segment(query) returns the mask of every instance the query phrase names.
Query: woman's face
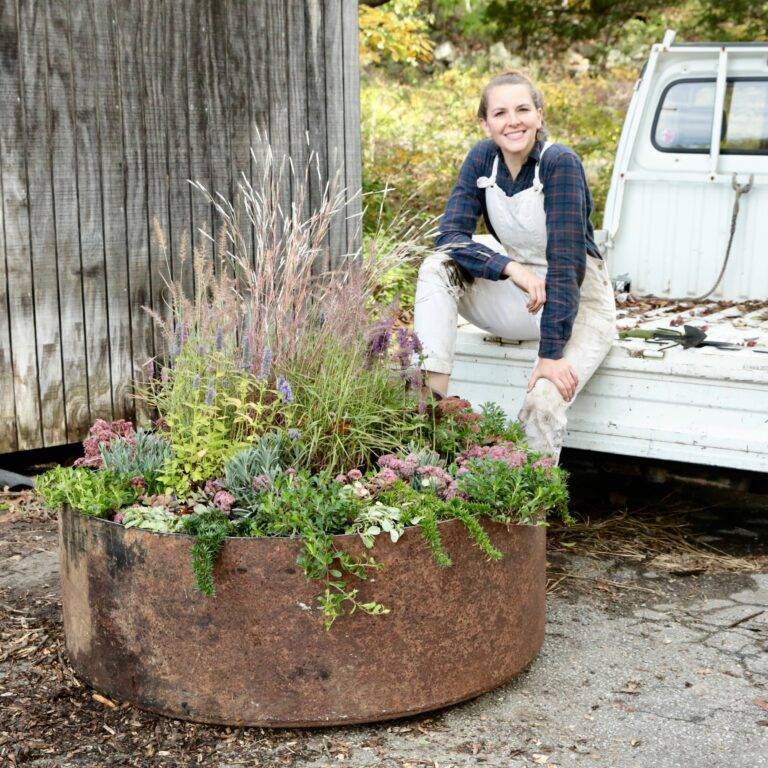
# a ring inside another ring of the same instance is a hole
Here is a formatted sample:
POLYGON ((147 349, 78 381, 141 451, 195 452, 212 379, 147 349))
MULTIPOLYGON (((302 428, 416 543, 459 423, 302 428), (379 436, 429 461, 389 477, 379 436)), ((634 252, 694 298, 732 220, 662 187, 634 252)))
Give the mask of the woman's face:
POLYGON ((493 87, 487 95, 487 119, 481 119, 481 123, 486 133, 501 149, 509 154, 527 156, 535 144, 537 131, 542 125, 542 110, 535 107, 529 88, 524 84, 506 84, 493 87))

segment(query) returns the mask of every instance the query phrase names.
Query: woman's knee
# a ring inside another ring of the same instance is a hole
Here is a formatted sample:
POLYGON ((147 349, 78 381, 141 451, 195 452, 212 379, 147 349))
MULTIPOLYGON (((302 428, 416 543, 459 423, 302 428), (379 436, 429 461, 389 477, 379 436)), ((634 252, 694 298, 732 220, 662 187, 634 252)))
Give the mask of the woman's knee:
POLYGON ((419 268, 417 287, 417 293, 420 287, 426 287, 439 288, 457 299, 461 296, 462 288, 459 282, 455 279, 453 262, 444 256, 435 254, 426 257, 419 268))

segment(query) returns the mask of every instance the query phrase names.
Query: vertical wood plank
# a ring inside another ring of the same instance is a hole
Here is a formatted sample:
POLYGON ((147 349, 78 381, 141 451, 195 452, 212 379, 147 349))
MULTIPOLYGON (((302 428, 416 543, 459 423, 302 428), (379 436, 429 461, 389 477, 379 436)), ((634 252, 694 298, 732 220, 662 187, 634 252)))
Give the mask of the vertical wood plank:
POLYGON ((60 287, 59 308, 61 327, 61 342, 66 412, 66 442, 77 442, 86 434, 91 423, 89 401, 83 296, 83 272, 80 259, 80 237, 78 221, 77 166, 76 162, 74 96, 69 41, 70 26, 67 0, 50 0, 47 4, 47 44, 48 94, 51 116, 51 168, 53 191, 58 279, 60 287))
POLYGON ((191 255, 187 244, 187 254, 183 252, 184 242, 191 243, 192 231, 192 190, 188 180, 191 176, 189 156, 189 120, 187 74, 187 42, 188 20, 184 21, 187 16, 187 0, 170 0, 167 23, 168 29, 167 68, 169 76, 165 84, 167 129, 169 196, 169 222, 168 245, 171 261, 171 271, 175 280, 180 280, 187 296, 191 295, 193 290, 193 272, 191 255))
MULTIPOLYGON (((253 152, 251 158, 250 181, 254 188, 261 188, 265 173, 266 160, 264 151, 265 141, 269 135, 269 89, 267 27, 267 9, 264 3, 246 3, 246 26, 247 30, 246 47, 249 71, 248 88, 250 95, 250 141, 253 152)), ((255 252, 255 232, 252 246, 255 252)))
MULTIPOLYGON (((250 155, 251 139, 250 114, 251 110, 249 82, 250 74, 247 47, 248 30, 247 5, 239 0, 228 0, 227 5, 226 49, 228 85, 228 107, 226 121, 229 125, 230 163, 232 178, 231 198, 234 203, 242 173, 250 180, 251 174, 251 164, 250 155)), ((246 241, 251 248, 252 237, 247 220, 243 220, 241 224, 246 241)))
MULTIPOLYGON (((328 142, 327 129, 325 74, 325 41, 323 0, 305 0, 306 38, 307 104, 309 143, 312 155, 309 177, 310 209, 314 211, 319 209, 328 177, 327 146, 328 142)), ((330 268, 330 255, 329 238, 326 238, 326 247, 324 253, 318 257, 314 269, 322 274, 330 268)))
MULTIPOLYGON (((0 453, 17 450, 18 446, 16 431, 16 423, 12 351, 11 344, 6 261, 5 250, 5 226, 3 208, 0 204, 0 453)), ((2 196, 2 164, 0 160, 0 196, 2 196)), ((3 35, 0 31, 0 43, 3 35)))
MULTIPOLYGON (((231 200, 232 183, 230 149, 230 131, 227 105, 229 94, 227 43, 227 12, 226 3, 222 0, 211 0, 207 6, 208 19, 207 28, 208 32, 207 37, 208 75, 206 79, 207 88, 205 99, 209 115, 209 130, 211 191, 231 200)), ((219 214, 214 211, 212 218, 212 234, 217 243, 222 224, 219 214)), ((215 253, 215 264, 218 269, 219 254, 215 253)))
POLYGON ((360 94, 358 9, 354 3, 343 3, 342 33, 343 39, 344 105, 345 147, 345 167, 347 198, 347 253, 356 253, 362 244, 362 176, 360 94))
POLYGON ((5 280, 7 284, 8 340, 9 346, 2 349, 3 381, 7 387, 7 371, 11 372, 12 386, 2 394, 3 413, 10 413, 11 407, 7 402, 8 392, 12 393, 15 418, 6 429, 3 444, 5 450, 36 448, 42 444, 37 374, 28 208, 24 140, 24 119, 20 88, 20 56, 15 3, 0 3, 0 44, 4 55, 0 57, 0 74, 2 78, 0 92, 0 176, 2 180, 2 194, 5 280))
POLYGON ((308 123, 307 105, 308 101, 306 57, 306 26, 304 0, 287 0, 288 58, 288 100, 290 152, 295 176, 292 186, 292 202, 297 215, 303 220, 309 216, 309 201, 306 177, 308 161, 308 145, 307 141, 308 123))
MULTIPOLYGON (((209 74, 207 41, 208 37, 207 20, 208 0, 189 0, 188 9, 184 14, 187 37, 187 70, 189 125, 190 180, 201 183, 210 190, 212 185, 210 174, 209 127, 209 108, 206 102, 209 74)), ((210 235, 212 231, 212 210, 200 193, 193 189, 191 193, 191 206, 193 223, 192 240, 195 249, 208 259, 212 259, 213 251, 212 243, 200 232, 201 228, 210 235)))
POLYGON ((76 174, 78 197, 78 217, 80 237, 84 317, 90 419, 112 419, 112 382, 109 339, 109 310, 107 304, 106 270, 102 213, 101 152, 97 112, 97 83, 92 71, 96 60, 95 23, 89 3, 75 2, 70 4, 71 44, 75 110, 76 174))
POLYGON ((43 440, 44 446, 66 443, 66 421, 63 379, 59 309, 59 290, 51 170, 52 156, 47 97, 46 2, 27 0, 19 4, 20 49, 23 75, 23 92, 30 221, 30 234, 34 288, 35 322, 43 440))
POLYGON ((275 160, 276 180, 278 187, 278 203, 284 216, 290 216, 291 194, 290 171, 287 160, 291 152, 288 99, 288 31, 286 27, 286 8, 284 0, 267 0, 268 73, 269 83, 269 138, 275 160))
MULTIPOLYGON (((154 356, 152 322, 144 307, 151 306, 152 296, 150 256, 148 237, 146 143, 143 96, 142 30, 144 21, 139 3, 115 2, 115 13, 119 56, 118 60, 123 136, 126 234, 130 316, 132 349, 131 394, 135 395, 134 382, 140 381, 147 361, 154 356)), ((137 420, 143 421, 148 415, 142 402, 134 400, 133 407, 137 420)))
MULTIPOLYGON (((167 319, 167 297, 166 282, 170 277, 169 258, 157 240, 154 222, 158 224, 167 239, 170 228, 167 168, 166 107, 164 89, 167 82, 167 5, 149 0, 141 0, 142 34, 140 56, 143 62, 142 72, 143 80, 142 98, 145 136, 148 250, 149 258, 149 281, 151 288, 151 308, 160 316, 167 319)), ((153 324, 153 354, 158 354, 162 347, 161 326, 153 324)), ((145 367, 141 372, 143 378, 148 371, 145 367)))
MULTIPOLYGON (((323 0, 324 10, 325 44, 325 71, 328 169, 329 181, 338 188, 344 188, 346 184, 345 158, 344 110, 343 50, 342 41, 342 0, 323 0)), ((331 267, 335 268, 341 263, 346 252, 346 230, 345 211, 341 211, 334 219, 330 228, 330 257, 331 267)))
POLYGON ((96 60, 92 75, 98 85, 96 100, 101 153, 103 237, 106 271, 106 283, 108 287, 109 327, 108 341, 110 348, 112 375, 114 418, 133 418, 134 405, 131 395, 132 356, 126 235, 122 108, 118 72, 118 43, 116 35, 116 20, 111 5, 101 0, 90 0, 96 31, 96 60))

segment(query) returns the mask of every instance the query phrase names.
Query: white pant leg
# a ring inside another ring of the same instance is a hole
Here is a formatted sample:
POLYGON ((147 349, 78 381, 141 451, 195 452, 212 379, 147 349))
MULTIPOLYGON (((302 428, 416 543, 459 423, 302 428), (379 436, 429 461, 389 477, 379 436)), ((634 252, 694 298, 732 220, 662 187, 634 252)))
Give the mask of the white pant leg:
MULTIPOLYGON (((579 307, 570 338, 564 348, 564 357, 574 368, 578 377, 577 394, 581 391, 610 350, 616 333, 616 312, 613 292, 605 262, 591 257, 587 257, 587 268, 581 290, 579 307)), ((547 379, 539 379, 531 392, 527 394, 518 417, 524 427, 529 447, 536 451, 550 454, 558 462, 565 434, 566 412, 571 403, 564 400, 555 385, 547 379)))
POLYGON ((444 263, 450 259, 444 254, 430 254, 424 261, 420 269, 416 289, 414 319, 414 329, 424 348, 424 370, 450 374, 453 366, 458 318, 459 314, 474 325, 502 338, 513 340, 534 340, 539 338, 540 311, 534 316, 527 311, 528 296, 510 280, 495 281, 479 278, 464 286, 453 280, 444 263))

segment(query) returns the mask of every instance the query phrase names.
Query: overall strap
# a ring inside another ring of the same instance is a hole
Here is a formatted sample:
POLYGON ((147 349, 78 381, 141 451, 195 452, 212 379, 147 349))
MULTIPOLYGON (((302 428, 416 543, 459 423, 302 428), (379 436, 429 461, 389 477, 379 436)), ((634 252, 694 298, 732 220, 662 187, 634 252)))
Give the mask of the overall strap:
POLYGON ((543 189, 543 185, 540 180, 539 169, 540 171, 540 164, 546 151, 554 142, 548 141, 544 144, 538 160, 535 167, 533 186, 539 191, 543 189))
POLYGON ((498 166, 498 153, 494 158, 491 175, 490 177, 482 176, 478 178, 476 183, 478 188, 486 188, 488 187, 495 186, 498 166))

